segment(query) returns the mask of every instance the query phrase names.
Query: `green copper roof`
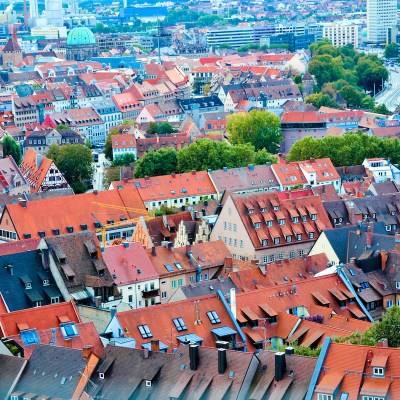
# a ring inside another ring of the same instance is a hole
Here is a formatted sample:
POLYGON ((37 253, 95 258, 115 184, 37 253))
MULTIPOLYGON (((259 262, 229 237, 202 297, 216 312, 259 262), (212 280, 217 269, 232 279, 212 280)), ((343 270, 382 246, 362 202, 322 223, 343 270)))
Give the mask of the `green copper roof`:
POLYGON ((67 37, 67 45, 85 45, 94 44, 97 42, 93 33, 90 29, 80 25, 72 29, 69 33, 67 37))

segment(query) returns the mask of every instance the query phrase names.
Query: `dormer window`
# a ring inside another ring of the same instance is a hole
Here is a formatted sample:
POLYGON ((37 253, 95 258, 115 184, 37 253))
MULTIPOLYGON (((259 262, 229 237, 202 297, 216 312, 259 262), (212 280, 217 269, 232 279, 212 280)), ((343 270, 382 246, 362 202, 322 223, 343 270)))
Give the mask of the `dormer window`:
POLYGON ((266 208, 261 208, 261 212, 264 213, 266 212, 266 208))
POLYGON ((261 226, 259 222, 255 223, 254 224, 254 228, 256 229, 260 229, 260 225, 261 226))
POLYGON ((314 238, 314 232, 309 232, 309 238, 312 239, 314 238))
POLYGON ((276 204, 274 207, 273 205, 273 210, 276 211, 280 210, 279 209, 279 208, 276 204))
POLYGON ((373 376, 380 377, 384 377, 385 375, 385 368, 379 367, 374 367, 372 368, 373 376))
POLYGON ((279 225, 282 225, 280 226, 285 225, 285 220, 283 219, 279 219, 278 221, 279 225))
POLYGON ((298 217, 293 217, 292 220, 293 223, 298 223, 299 219, 298 217))
POLYGON ((280 238, 278 237, 279 238, 274 238, 274 244, 279 244, 280 242, 280 238))
POLYGON ((314 221, 317 219, 317 215, 315 214, 311 214, 311 220, 314 221))
POLYGON ((400 281, 396 281, 396 289, 399 289, 400 291, 400 281))
POLYGON ((293 236, 289 235, 287 236, 286 237, 286 241, 288 242, 292 242, 292 237, 293 236))
POLYGON ((302 221, 305 222, 307 222, 307 219, 305 215, 302 216, 302 221))
POLYGON ((268 245, 268 241, 269 240, 265 239, 263 240, 262 241, 262 246, 267 246, 268 245))
POLYGON ((99 374, 99 379, 105 380, 104 379, 104 374, 105 373, 101 372, 99 374))
POLYGON ((267 222, 267 227, 272 227, 273 225, 273 221, 269 220, 267 222))
POLYGON ((27 289, 31 289, 32 287, 32 286, 31 282, 27 282, 26 284, 25 282, 25 288, 27 289))
POLYGON ((297 240, 301 241, 302 239, 302 234, 297 234, 297 240))

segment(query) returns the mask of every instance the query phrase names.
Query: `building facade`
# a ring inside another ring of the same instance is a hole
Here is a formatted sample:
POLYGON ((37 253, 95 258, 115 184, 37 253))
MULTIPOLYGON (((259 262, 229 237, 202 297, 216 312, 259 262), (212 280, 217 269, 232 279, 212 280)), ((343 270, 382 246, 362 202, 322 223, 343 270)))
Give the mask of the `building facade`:
POLYGON ((367 18, 368 40, 370 42, 378 44, 387 42, 387 33, 388 29, 397 25, 397 0, 367 0, 367 18))

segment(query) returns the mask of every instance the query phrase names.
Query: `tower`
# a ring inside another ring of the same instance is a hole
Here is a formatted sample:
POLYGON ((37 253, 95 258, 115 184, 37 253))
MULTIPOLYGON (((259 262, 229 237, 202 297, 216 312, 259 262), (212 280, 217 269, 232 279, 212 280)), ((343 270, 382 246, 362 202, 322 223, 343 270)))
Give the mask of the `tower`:
POLYGON ((23 57, 22 54, 22 50, 19 44, 17 39, 15 26, 11 25, 10 28, 12 35, 13 36, 9 38, 4 47, 2 56, 3 60, 3 64, 2 65, 4 69, 9 69, 21 63, 23 57))
POLYGON ((46 14, 47 24, 51 26, 62 27, 63 25, 63 15, 62 0, 45 0, 45 8, 46 14))
POLYGON ((388 29, 397 25, 397 0, 367 0, 367 19, 368 41, 374 43, 379 44, 387 42, 387 33, 388 29))

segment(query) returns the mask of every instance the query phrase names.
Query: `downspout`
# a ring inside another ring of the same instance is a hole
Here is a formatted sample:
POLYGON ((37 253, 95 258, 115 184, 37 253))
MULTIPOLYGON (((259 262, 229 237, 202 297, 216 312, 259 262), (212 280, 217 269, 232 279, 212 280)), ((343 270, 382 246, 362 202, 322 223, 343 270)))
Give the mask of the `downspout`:
POLYGON ((200 277, 202 272, 202 268, 200 264, 196 261, 191 251, 189 251, 188 250, 187 255, 192 262, 196 268, 196 282, 200 282, 200 277))
POLYGON ((217 290, 217 293, 219 297, 234 325, 238 332, 241 339, 244 344, 244 351, 247 352, 246 342, 246 338, 239 325, 230 308, 221 290, 217 290))
POLYGON ((318 380, 320 374, 328 351, 331 343, 332 342, 330 337, 326 337, 322 346, 321 351, 319 356, 312 376, 311 379, 306 396, 305 395, 305 400, 311 400, 313 397, 314 390, 318 380))
POLYGON ((343 270, 339 265, 337 269, 337 274, 339 277, 343 282, 349 291, 354 295, 356 300, 358 304, 365 314, 369 320, 369 321, 373 323, 375 321, 374 320, 358 296, 353 287, 347 276, 343 270))

